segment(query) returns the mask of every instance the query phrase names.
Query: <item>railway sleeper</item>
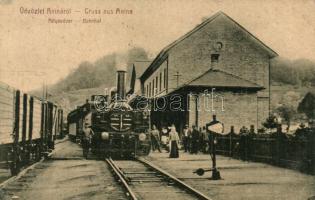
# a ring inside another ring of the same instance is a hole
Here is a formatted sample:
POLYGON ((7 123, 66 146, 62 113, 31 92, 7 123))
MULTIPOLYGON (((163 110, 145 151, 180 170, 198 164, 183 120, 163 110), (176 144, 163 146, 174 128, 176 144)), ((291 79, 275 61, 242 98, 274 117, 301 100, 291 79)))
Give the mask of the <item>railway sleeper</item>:
POLYGON ((129 182, 127 183, 133 183, 137 182, 139 183, 150 182, 148 183, 155 182, 160 182, 164 180, 158 179, 154 179, 148 180, 140 179, 138 180, 132 180, 129 182))
POLYGON ((124 172, 124 174, 156 174, 158 173, 151 171, 153 172, 124 172))

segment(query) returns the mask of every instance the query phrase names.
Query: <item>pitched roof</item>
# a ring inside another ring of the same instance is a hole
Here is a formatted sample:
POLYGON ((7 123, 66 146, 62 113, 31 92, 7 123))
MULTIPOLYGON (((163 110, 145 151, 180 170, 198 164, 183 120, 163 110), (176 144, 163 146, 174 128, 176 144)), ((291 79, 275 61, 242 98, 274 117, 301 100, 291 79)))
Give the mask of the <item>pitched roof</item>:
POLYGON ((190 31, 173 42, 167 46, 163 49, 161 51, 156 57, 150 65, 143 73, 140 78, 141 79, 142 79, 150 74, 150 72, 155 70, 155 65, 159 62, 161 58, 165 57, 165 56, 169 50, 188 37, 212 21, 219 16, 224 16, 226 17, 237 25, 244 31, 247 33, 268 53, 271 58, 278 56, 278 54, 266 45, 260 40, 252 34, 249 32, 242 26, 222 11, 219 11, 203 22, 190 31))
POLYGON ((215 69, 211 69, 206 72, 198 77, 192 80, 185 84, 183 85, 186 86, 193 86, 214 87, 221 88, 219 87, 230 88, 250 88, 260 90, 258 89, 263 89, 263 87, 257 84, 237 76, 221 70, 215 69))

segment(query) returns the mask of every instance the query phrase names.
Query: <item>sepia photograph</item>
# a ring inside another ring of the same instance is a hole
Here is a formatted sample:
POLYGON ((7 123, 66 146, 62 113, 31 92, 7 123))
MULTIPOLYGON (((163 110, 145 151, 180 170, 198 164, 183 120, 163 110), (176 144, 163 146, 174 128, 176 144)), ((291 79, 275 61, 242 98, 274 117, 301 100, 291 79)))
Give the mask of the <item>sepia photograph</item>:
POLYGON ((0 0, 0 200, 192 200, 315 200, 315 0, 105 0, 0 0))

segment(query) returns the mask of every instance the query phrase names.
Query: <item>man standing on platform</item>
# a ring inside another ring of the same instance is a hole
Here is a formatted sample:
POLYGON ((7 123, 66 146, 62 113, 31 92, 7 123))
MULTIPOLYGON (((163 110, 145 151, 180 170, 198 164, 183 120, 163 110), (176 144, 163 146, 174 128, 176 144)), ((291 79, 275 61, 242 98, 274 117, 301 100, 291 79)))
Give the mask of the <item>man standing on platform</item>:
POLYGON ((196 154, 198 153, 199 140, 200 134, 196 126, 195 125, 191 126, 193 127, 191 143, 192 146, 191 153, 196 154))
POLYGON ((151 133, 152 147, 152 148, 154 152, 157 148, 158 150, 161 154, 160 143, 160 134, 155 125, 154 126, 153 124, 151 133))
POLYGON ((188 152, 190 151, 189 138, 191 134, 191 132, 187 124, 186 124, 184 129, 183 130, 182 139, 184 147, 184 151, 187 152, 188 150, 188 152))

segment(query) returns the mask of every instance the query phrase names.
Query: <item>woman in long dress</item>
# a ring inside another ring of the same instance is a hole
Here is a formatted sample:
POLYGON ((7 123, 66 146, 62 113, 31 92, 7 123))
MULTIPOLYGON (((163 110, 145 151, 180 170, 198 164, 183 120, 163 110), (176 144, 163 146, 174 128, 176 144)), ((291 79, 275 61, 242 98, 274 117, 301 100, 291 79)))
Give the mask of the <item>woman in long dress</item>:
POLYGON ((178 158, 179 156, 178 148, 179 146, 179 137, 177 132, 176 131, 175 126, 173 126, 172 125, 171 130, 169 134, 170 144, 171 142, 170 158, 178 158))

